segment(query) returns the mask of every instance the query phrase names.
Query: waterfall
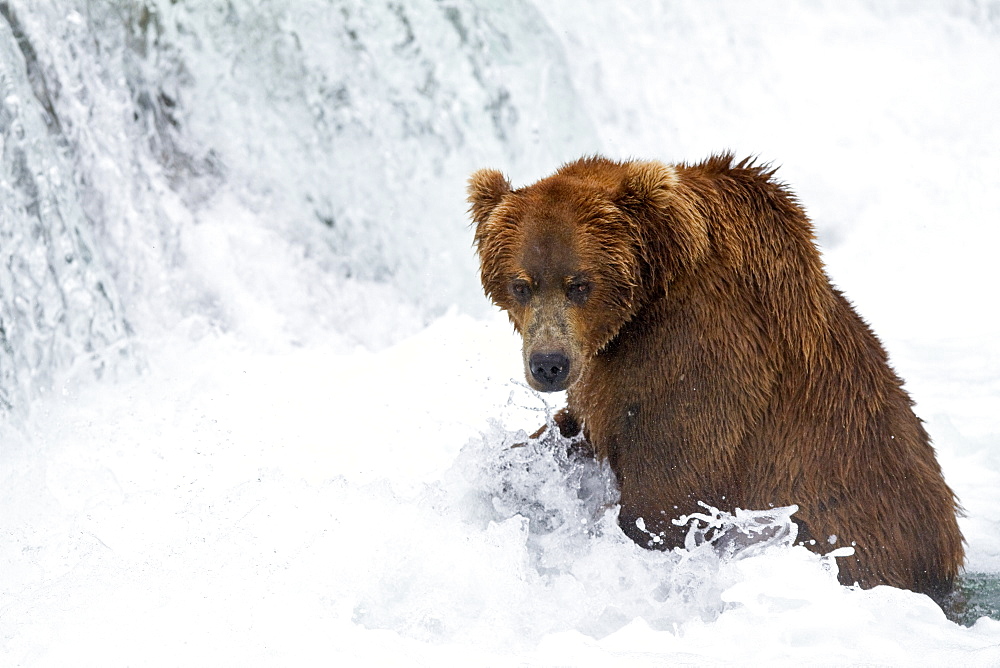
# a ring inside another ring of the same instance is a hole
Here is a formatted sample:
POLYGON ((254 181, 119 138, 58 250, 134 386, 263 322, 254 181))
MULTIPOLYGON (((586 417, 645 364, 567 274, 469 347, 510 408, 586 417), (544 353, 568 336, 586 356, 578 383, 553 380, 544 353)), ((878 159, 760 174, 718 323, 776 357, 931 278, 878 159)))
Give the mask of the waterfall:
POLYGON ((598 148, 592 126, 578 104, 564 56, 544 18, 526 1, 494 8, 470 2, 376 4, 357 1, 182 3, 148 0, 107 3, 33 0, 0 2, 0 121, 3 166, 0 195, 0 403, 6 411, 51 388, 60 374, 100 373, 141 362, 143 341, 189 317, 202 316, 215 328, 233 327, 239 309, 226 301, 262 303, 276 311, 289 338, 312 328, 365 343, 393 340, 393 334, 363 328, 363 311, 351 291, 386 288, 396 296, 401 320, 425 322, 453 304, 482 309, 475 282, 450 280, 456 269, 475 274, 464 213, 464 179, 471 170, 491 162, 522 173, 571 158, 582 148, 598 148), (239 246, 249 238, 273 248, 294 267, 276 280, 259 278, 251 258, 239 258, 239 246), (210 265, 231 261, 233 277, 222 280, 210 265))

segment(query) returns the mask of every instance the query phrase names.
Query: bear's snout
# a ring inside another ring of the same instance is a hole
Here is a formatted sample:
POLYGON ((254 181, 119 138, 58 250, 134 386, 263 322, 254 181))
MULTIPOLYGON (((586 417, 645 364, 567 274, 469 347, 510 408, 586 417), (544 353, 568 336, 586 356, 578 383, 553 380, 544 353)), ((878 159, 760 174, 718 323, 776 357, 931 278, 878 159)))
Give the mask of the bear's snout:
POLYGON ((532 377, 536 382, 536 389, 548 392, 566 389, 566 381, 569 375, 570 361, 567 355, 561 352, 543 352, 531 354, 529 360, 529 370, 532 377))

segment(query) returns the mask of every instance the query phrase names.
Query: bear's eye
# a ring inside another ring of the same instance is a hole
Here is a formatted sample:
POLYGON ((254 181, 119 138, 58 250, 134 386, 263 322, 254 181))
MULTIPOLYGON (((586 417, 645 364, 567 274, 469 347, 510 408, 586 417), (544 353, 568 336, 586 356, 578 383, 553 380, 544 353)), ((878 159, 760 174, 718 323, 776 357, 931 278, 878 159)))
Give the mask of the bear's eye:
POLYGON ((567 288, 567 296, 569 300, 577 304, 582 304, 588 297, 592 289, 592 284, 588 281, 581 279, 577 279, 570 282, 567 288))
POLYGON ((531 299, 531 288, 529 282, 523 279, 514 279, 510 285, 510 291, 517 301, 524 304, 531 299))

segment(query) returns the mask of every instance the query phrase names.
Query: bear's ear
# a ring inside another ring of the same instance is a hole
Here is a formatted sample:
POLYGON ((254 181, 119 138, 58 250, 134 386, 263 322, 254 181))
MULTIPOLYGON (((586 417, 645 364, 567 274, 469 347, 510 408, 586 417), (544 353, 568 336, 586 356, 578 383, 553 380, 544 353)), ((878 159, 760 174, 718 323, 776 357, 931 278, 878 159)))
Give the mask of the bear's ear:
POLYGON ((484 222, 506 194, 510 193, 512 189, 509 182, 499 171, 491 169, 481 169, 471 175, 468 185, 468 199, 473 220, 478 226, 484 222))
POLYGON ((698 263, 708 253, 710 244, 706 221, 690 188, 682 178, 677 168, 655 161, 627 163, 618 204, 622 209, 647 224, 641 225, 638 234, 644 237, 649 262, 663 276, 675 276, 698 263))
POLYGON ((657 210, 664 209, 667 205, 671 190, 678 185, 679 179, 675 168, 657 161, 627 162, 623 189, 624 205, 629 208, 638 207, 646 207, 657 210))

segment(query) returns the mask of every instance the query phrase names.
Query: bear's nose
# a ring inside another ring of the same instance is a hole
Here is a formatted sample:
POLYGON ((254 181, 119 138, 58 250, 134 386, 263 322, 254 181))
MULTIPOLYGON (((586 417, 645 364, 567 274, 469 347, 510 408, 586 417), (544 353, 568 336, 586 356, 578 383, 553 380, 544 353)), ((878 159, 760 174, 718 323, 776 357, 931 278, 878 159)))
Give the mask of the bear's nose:
POLYGON ((531 374, 541 387, 542 391, 555 391, 564 389, 564 383, 568 375, 570 362, 567 356, 560 352, 548 352, 544 353, 534 353, 530 356, 529 365, 531 374))

